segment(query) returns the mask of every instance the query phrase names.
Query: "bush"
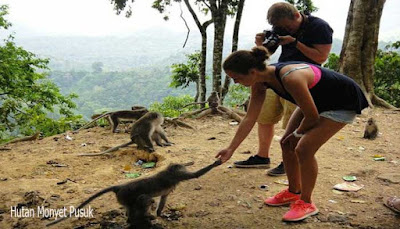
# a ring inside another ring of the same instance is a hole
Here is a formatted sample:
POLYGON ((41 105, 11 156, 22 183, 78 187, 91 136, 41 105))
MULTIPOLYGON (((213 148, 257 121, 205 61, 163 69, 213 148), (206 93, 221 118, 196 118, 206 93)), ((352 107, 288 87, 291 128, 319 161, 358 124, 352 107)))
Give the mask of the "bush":
POLYGON ((186 107, 184 108, 182 107, 186 105, 193 102, 193 98, 189 95, 183 95, 176 97, 172 96, 168 96, 164 98, 162 103, 156 102, 152 104, 151 104, 149 109, 152 111, 156 111, 161 113, 166 117, 177 117, 181 114, 190 111, 190 107, 186 107))
POLYGON ((242 85, 236 84, 231 86, 230 85, 229 92, 226 97, 225 100, 224 104, 230 107, 235 107, 238 105, 242 104, 246 101, 249 96, 250 92, 250 90, 249 88, 242 85))
POLYGON ((390 50, 386 49, 386 51, 378 50, 377 55, 375 61, 375 75, 374 84, 375 94, 386 101, 395 106, 398 107, 400 106, 400 57, 398 53, 390 50))

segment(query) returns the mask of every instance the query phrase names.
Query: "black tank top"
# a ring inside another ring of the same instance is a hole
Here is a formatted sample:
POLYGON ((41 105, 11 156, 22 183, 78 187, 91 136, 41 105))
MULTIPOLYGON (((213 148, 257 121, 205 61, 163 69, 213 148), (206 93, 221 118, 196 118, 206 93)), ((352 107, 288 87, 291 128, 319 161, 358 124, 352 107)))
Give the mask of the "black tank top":
MULTIPOLYGON (((321 70, 321 79, 313 88, 309 89, 319 113, 331 110, 353 110, 359 115, 364 108, 368 107, 367 99, 359 86, 354 80, 349 77, 334 71, 322 67, 317 65, 313 65, 321 70)), ((284 66, 292 64, 311 64, 297 61, 291 61, 289 62, 279 62, 281 63, 271 64, 276 67, 275 76, 282 86, 284 93, 280 92, 273 88, 270 88, 281 97, 293 103, 296 103, 292 96, 287 92, 282 83, 279 73, 284 66)), ((289 75, 285 77, 290 77, 290 73, 289 75)))

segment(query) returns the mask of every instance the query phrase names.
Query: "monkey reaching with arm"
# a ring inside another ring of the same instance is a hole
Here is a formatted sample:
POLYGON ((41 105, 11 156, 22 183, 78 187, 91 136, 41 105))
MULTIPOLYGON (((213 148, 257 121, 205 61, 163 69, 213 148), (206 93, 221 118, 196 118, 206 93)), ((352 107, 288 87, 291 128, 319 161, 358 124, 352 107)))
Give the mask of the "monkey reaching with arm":
MULTIPOLYGON (((148 212, 149 208, 153 202, 153 197, 161 196, 161 198, 156 212, 158 217, 160 216, 165 205, 168 196, 181 181, 189 180, 194 178, 198 178, 214 168, 220 165, 222 161, 218 160, 213 163, 195 172, 187 171, 185 165, 179 164, 171 164, 164 170, 150 177, 137 180, 121 185, 112 186, 104 189, 90 197, 77 207, 76 209, 80 209, 98 197, 109 192, 115 192, 118 202, 125 207, 127 211, 128 223, 130 224, 130 228, 151 228, 151 220, 156 218, 148 212)), ((50 226, 58 223, 68 218, 64 217, 49 223, 45 226, 50 226)))
POLYGON ((152 140, 155 141, 158 146, 170 146, 173 144, 168 140, 162 127, 163 121, 164 123, 164 118, 161 113, 155 112, 148 112, 142 117, 133 124, 131 131, 131 141, 120 145, 99 153, 91 153, 79 154, 79 156, 94 156, 103 155, 117 150, 135 143, 138 147, 138 149, 142 149, 147 151, 151 153, 155 151, 153 145, 152 140), (166 141, 163 144, 161 140, 166 141))

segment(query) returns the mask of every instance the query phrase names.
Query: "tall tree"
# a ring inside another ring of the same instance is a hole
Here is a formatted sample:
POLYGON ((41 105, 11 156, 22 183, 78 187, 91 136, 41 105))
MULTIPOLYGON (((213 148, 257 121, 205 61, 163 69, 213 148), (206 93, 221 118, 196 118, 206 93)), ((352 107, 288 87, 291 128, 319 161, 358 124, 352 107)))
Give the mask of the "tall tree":
MULTIPOLYGON (((232 47, 231 51, 233 52, 237 51, 239 38, 239 32, 241 19, 244 6, 245 2, 245 0, 240 0, 237 6, 237 10, 236 15, 234 27, 232 41, 232 47)), ((231 82, 231 79, 230 78, 226 76, 224 82, 224 83, 221 94, 221 104, 223 104, 224 99, 226 95, 229 91, 229 87, 231 82)))
MULTIPOLYGON (((205 54, 207 49, 203 49, 206 45, 206 29, 209 24, 214 23, 214 37, 213 60, 213 91, 217 91, 221 95, 222 88, 221 85, 221 69, 223 45, 224 40, 225 28, 227 16, 234 16, 237 10, 238 4, 240 0, 193 0, 192 2, 198 6, 200 12, 207 14, 211 11, 211 19, 202 24, 198 21, 198 17, 190 4, 189 0, 184 0, 185 4, 192 15, 202 35, 202 54, 204 64, 205 62, 205 55, 203 56, 203 50, 205 54)), ((153 0, 153 8, 157 9, 161 13, 165 12, 166 7, 172 5, 173 2, 180 2, 183 0, 153 0)), ((117 10, 117 14, 121 13, 127 5, 128 0, 111 0, 117 10)), ((130 7, 126 13, 127 17, 131 15, 131 9, 130 7)), ((200 85, 205 85, 205 80, 204 84, 201 81, 200 85)), ((201 80, 205 79, 205 73, 202 77, 204 76, 201 80)), ((168 16, 164 16, 165 19, 168 19, 168 16)))
MULTIPOLYGON (((212 19, 208 20, 203 23, 200 22, 197 15, 189 2, 189 0, 184 0, 184 2, 186 6, 191 14, 201 34, 202 39, 201 44, 201 56, 199 69, 198 90, 198 94, 199 94, 197 102, 205 102, 206 100, 206 71, 207 49, 207 28, 213 21, 212 19)), ((205 103, 201 104, 201 108, 205 108, 205 103)))
POLYGON ((375 95, 373 82, 374 74, 374 63, 377 50, 380 21, 385 1, 386 0, 351 0, 347 19, 343 44, 340 56, 339 71, 353 78, 361 87, 366 95, 370 105, 378 105, 390 108, 394 107, 375 95))

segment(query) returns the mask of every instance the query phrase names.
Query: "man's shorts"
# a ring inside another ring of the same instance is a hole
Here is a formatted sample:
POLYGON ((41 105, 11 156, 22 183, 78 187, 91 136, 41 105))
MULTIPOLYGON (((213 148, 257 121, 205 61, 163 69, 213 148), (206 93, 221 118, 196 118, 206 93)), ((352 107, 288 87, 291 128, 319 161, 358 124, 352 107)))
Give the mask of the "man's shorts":
POLYGON ((261 124, 277 124, 282 118, 282 128, 285 129, 287 125, 291 115, 296 108, 296 105, 280 97, 271 89, 267 89, 266 93, 266 97, 264 101, 263 106, 259 115, 257 122, 261 124))

